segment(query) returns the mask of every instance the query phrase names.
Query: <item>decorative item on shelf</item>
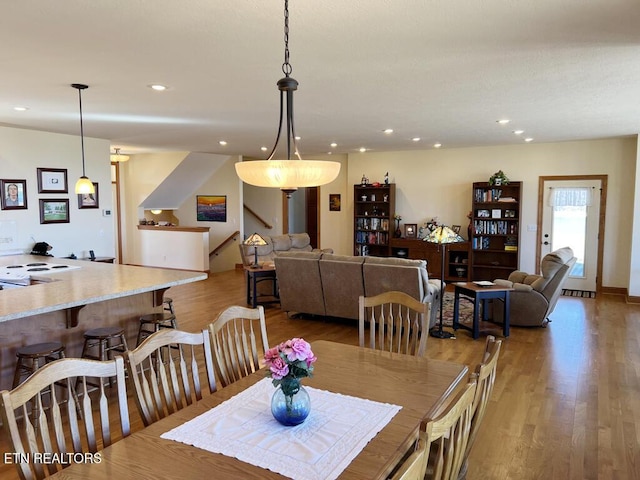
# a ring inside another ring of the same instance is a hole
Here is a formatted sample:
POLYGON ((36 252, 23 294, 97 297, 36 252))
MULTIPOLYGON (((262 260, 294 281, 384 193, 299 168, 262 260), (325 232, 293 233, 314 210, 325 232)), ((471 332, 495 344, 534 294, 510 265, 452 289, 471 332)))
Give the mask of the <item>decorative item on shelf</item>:
POLYGON ((494 186, 498 186, 505 185, 509 184, 509 180, 502 170, 499 170, 492 175, 489 180, 489 185, 494 186))
POLYGON ((430 331, 431 336, 442 339, 451 338, 455 338, 455 334, 443 330, 443 304, 444 290, 445 268, 445 249, 444 244, 463 242, 464 240, 461 236, 445 225, 440 225, 425 238, 425 241, 438 244, 442 254, 441 263, 441 278, 440 278, 442 287, 440 293, 440 300, 439 323, 438 327, 434 327, 430 331))
POLYGON ((368 182, 368 179, 364 173, 361 180, 361 186, 367 186, 368 182))
POLYGON ((386 172, 384 178, 384 183, 385 185, 389 185, 389 177, 388 172, 386 172))
POLYGON ((396 228, 394 233, 394 237, 396 238, 400 238, 402 235, 402 231, 400 228, 400 222, 402 219, 402 218, 399 214, 395 214, 397 215, 394 215, 394 219, 396 222, 396 228))
POLYGON ((284 0, 284 62, 281 67, 285 77, 276 82, 280 93, 280 105, 279 126, 275 143, 267 159, 263 160, 237 162, 235 166, 237 174, 242 181, 251 185, 262 187, 280 188, 288 198, 299 188, 321 186, 329 183, 336 179, 340 171, 341 164, 335 161, 303 160, 299 152, 297 141, 293 115, 293 95, 298 86, 298 82, 290 76, 292 72, 292 67, 289 61, 289 17, 288 0, 284 0), (274 158, 283 129, 286 133, 286 159, 278 160, 274 158), (298 158, 292 160, 292 152, 298 158))
POLYGON ((84 139, 83 125, 82 102, 82 98, 81 91, 88 88, 88 85, 74 83, 70 86, 78 90, 80 120, 81 151, 82 157, 82 176, 77 181, 75 185, 75 194, 95 194, 95 188, 93 182, 86 176, 85 169, 85 162, 84 139))
POLYGON ((272 397, 271 406, 272 415, 280 423, 286 426, 293 426, 304 422, 310 412, 311 405, 309 395, 301 384, 301 378, 311 377, 314 369, 313 363, 317 360, 311 349, 311 345, 302 338, 292 338, 268 350, 265 354, 264 360, 266 365, 269 369, 268 374, 272 379, 273 385, 277 388, 272 397))
POLYGON ((258 261, 257 247, 267 245, 267 243, 265 239, 257 233, 254 233, 242 243, 245 245, 254 247, 254 264, 250 268, 260 268, 258 261))

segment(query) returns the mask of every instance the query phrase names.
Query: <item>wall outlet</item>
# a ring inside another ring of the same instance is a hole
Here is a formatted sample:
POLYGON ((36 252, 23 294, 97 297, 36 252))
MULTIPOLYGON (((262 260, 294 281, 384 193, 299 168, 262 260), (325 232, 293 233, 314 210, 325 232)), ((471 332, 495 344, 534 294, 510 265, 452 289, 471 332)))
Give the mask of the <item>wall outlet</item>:
POLYGON ((112 214, 110 209, 103 209, 103 216, 108 217, 112 215, 110 214, 112 214))

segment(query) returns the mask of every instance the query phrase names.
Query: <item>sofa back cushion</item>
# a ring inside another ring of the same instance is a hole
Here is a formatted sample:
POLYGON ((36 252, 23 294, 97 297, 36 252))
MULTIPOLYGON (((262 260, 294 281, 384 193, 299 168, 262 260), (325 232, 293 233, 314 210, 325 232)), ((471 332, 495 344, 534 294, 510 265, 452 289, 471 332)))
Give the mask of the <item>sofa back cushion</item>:
POLYGON ((291 240, 289 234, 284 235, 270 236, 271 243, 273 244, 273 250, 277 252, 284 251, 289 251, 291 248, 291 240))
POLYGON ((412 260, 395 258, 369 257, 365 257, 365 261, 363 265, 363 269, 365 292, 366 297, 372 296, 389 291, 401 291, 408 294, 420 301, 424 301, 428 288, 428 274, 426 268, 426 261, 422 260, 412 260))
POLYGON ((325 315, 324 298, 319 266, 319 261, 323 253, 319 252, 279 252, 274 259, 280 295, 281 309, 288 312, 300 312, 319 315, 325 315))
POLYGON ((358 318, 359 313, 358 300, 360 296, 364 294, 364 286, 362 268, 365 257, 323 254, 319 263, 324 295, 326 315, 344 318, 358 318))
POLYGON ((295 250, 312 251, 310 236, 306 233, 297 233, 295 234, 289 234, 290 239, 291 243, 291 249, 295 250))

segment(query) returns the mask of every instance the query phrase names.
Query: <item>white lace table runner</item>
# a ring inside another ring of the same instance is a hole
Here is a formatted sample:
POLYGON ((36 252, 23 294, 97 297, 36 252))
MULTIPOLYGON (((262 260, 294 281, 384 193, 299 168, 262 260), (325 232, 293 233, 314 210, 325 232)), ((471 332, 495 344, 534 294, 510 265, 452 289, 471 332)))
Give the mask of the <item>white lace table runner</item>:
POLYGON ((270 404, 274 389, 269 378, 265 378, 251 387, 196 418, 163 434, 162 438, 185 443, 211 452, 223 454, 297 480, 331 480, 337 478, 366 445, 397 413, 402 407, 306 387, 311 399, 311 413, 303 424, 293 427, 282 426, 273 417, 270 410, 270 404))

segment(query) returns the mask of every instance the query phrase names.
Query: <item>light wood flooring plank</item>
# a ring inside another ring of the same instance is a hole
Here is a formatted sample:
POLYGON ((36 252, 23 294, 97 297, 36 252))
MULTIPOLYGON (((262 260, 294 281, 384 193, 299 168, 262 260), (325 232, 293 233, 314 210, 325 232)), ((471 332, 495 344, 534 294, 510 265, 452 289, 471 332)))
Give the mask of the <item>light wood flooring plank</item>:
MULTIPOLYGON (((511 328, 511 337, 503 343, 494 392, 471 456, 467 479, 471 480, 536 479, 640 479, 640 305, 626 305, 622 296, 600 294, 595 300, 561 296, 548 328, 511 328)), ((210 275, 209 280, 171 288, 166 294, 173 298, 180 328, 191 331, 202 329, 226 306, 245 303, 245 284, 242 270, 210 275)), ((309 341, 325 339, 356 345, 358 336, 356 321, 315 318, 289 318, 276 306, 266 306, 268 336, 271 345, 295 336, 302 336, 309 341)), ((476 365, 484 348, 484 338, 473 341, 467 331, 459 331, 455 340, 441 340, 430 337, 427 343, 428 357, 476 365)), ((18 478, 14 466, 0 464, 0 477, 7 480, 18 478)), ((129 399, 133 430, 143 428, 134 403, 129 399)), ((7 451, 6 436, 0 439, 0 452, 7 451)), ((321 357, 316 366, 322 368, 321 357)))

